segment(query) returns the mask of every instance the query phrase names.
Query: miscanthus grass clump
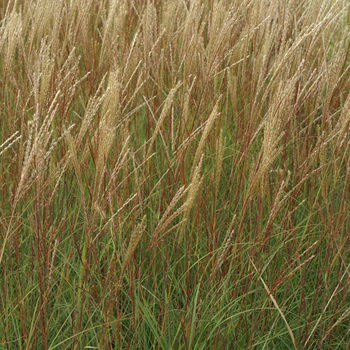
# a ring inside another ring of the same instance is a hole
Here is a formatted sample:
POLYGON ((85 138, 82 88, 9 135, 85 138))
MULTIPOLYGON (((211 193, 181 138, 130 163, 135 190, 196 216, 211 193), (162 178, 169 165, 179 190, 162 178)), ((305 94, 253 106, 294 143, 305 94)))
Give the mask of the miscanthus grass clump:
POLYGON ((350 349, 350 5, 348 0, 129 0, 0 0, 0 349, 350 349))

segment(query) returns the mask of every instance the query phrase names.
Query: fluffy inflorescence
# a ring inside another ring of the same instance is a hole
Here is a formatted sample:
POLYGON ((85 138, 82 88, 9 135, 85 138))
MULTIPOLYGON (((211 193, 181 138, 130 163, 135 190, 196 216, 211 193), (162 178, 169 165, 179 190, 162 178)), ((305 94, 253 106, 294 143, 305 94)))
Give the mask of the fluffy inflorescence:
POLYGON ((231 349, 346 349, 350 343, 349 322, 349 286, 350 140, 350 6, 348 0, 129 0, 0 0, 0 349, 12 349, 231 349))

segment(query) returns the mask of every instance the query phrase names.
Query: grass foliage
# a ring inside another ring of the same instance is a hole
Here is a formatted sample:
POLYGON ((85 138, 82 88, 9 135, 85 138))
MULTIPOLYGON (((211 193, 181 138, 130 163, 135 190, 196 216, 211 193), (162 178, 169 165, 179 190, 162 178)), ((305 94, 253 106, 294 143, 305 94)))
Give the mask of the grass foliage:
POLYGON ((349 239, 350 219, 350 3, 346 0, 129 0, 0 0, 0 330, 0 349, 350 349, 350 260, 349 239))

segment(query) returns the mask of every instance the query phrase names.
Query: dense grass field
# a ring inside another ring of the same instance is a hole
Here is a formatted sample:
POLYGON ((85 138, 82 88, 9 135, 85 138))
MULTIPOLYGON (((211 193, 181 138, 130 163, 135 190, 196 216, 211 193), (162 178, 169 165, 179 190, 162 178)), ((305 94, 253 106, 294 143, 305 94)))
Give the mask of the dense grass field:
POLYGON ((226 349, 350 349, 350 1, 341 0, 0 0, 0 349, 128 349, 219 350, 226 349))

